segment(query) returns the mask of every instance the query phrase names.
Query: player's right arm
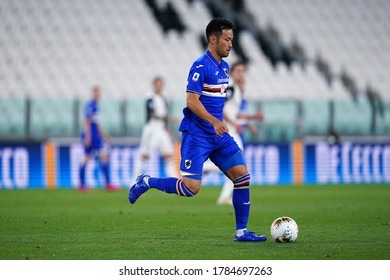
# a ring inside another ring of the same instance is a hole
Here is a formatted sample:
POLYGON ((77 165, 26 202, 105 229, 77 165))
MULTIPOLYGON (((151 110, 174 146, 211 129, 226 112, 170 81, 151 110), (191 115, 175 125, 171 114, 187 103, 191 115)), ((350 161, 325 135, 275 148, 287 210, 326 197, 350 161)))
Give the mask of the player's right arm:
POLYGON ((219 136, 225 133, 228 133, 228 128, 226 124, 218 119, 208 112, 206 108, 203 105, 200 100, 204 83, 205 83, 206 69, 205 65, 198 61, 196 61, 192 66, 190 70, 189 76, 187 82, 187 96, 186 98, 187 108, 200 118, 208 122, 213 126, 215 133, 219 136))
POLYGON ((201 102, 199 93, 187 92, 187 107, 197 116, 213 125, 215 131, 218 136, 220 136, 225 133, 228 133, 228 128, 226 124, 222 121, 221 121, 208 112, 201 102))

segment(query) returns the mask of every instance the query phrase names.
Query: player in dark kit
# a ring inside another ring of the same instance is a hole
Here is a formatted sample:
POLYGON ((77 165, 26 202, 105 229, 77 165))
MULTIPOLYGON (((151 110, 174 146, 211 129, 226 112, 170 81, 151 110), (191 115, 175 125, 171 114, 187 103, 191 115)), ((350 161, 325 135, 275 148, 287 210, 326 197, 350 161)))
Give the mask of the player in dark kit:
POLYGON ((100 166, 103 172, 106 182, 105 189, 111 191, 117 190, 118 188, 112 185, 110 181, 109 171, 108 144, 110 140, 108 135, 100 125, 98 119, 99 115, 98 104, 100 98, 101 92, 99 87, 94 87, 92 91, 92 99, 86 103, 84 110, 84 129, 81 136, 84 147, 85 156, 79 170, 80 184, 79 190, 84 191, 88 190, 85 180, 85 173, 86 165, 95 152, 99 156, 100 166))
POLYGON ((250 178, 242 152, 238 145, 228 133, 228 128, 223 119, 223 111, 226 95, 225 91, 229 82, 229 66, 222 58, 227 57, 232 49, 234 23, 225 19, 217 18, 210 21, 206 28, 208 47, 206 53, 196 60, 191 67, 187 82, 187 106, 183 111, 184 117, 179 128, 182 134, 180 173, 184 177, 180 179, 172 177, 164 178, 154 178, 143 174, 138 177, 134 185, 129 188, 129 201, 133 204, 144 193, 151 188, 155 188, 164 192, 189 197, 193 196, 199 192, 201 185, 203 164, 209 158, 234 183, 233 198, 233 205, 235 210, 236 224, 236 233, 234 237, 235 241, 261 242, 267 240, 266 236, 256 234, 247 230, 247 226, 250 210, 250 193, 249 188, 250 178))

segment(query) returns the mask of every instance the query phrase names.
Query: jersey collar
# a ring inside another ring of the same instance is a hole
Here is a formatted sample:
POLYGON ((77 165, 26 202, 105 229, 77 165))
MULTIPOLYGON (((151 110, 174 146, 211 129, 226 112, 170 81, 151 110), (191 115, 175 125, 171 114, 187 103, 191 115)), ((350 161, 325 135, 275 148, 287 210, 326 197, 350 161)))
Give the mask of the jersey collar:
POLYGON ((208 51, 207 49, 205 54, 215 65, 216 66, 221 68, 222 63, 222 59, 220 64, 214 57, 209 50, 208 51))

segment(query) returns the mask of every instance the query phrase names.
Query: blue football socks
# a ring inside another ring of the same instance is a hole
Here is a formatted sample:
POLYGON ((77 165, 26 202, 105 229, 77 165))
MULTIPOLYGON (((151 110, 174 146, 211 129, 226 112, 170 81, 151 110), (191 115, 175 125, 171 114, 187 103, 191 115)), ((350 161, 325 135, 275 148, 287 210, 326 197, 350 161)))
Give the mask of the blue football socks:
POLYGON ((85 164, 81 164, 79 171, 79 175, 80 183, 81 186, 85 186, 85 172, 86 166, 85 164))
POLYGON ((110 180, 109 165, 108 163, 101 163, 101 167, 106 181, 106 184, 110 184, 110 180))
POLYGON ((250 179, 250 174, 248 173, 233 181, 234 187, 232 200, 235 212, 236 222, 236 230, 241 230, 246 229, 249 217, 250 207, 250 193, 249 189, 250 179))
POLYGON ((181 196, 184 196, 189 197, 194 196, 194 193, 189 190, 184 184, 182 180, 174 177, 161 178, 157 178, 151 177, 147 179, 146 178, 146 183, 151 187, 149 188, 154 188, 167 193, 174 194, 181 196))

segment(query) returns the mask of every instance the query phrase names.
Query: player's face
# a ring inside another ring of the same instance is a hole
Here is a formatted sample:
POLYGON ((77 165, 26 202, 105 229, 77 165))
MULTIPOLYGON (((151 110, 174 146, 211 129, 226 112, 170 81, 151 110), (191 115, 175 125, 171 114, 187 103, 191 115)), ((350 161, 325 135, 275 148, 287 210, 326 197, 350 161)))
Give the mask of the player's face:
POLYGON ((243 83, 245 80, 245 66, 241 64, 240 64, 235 67, 233 73, 232 71, 231 76, 234 82, 237 83, 243 83))
POLYGON ((93 92, 93 98, 95 101, 99 101, 100 97, 100 90, 98 89, 94 89, 93 92))
POLYGON ((155 92, 159 94, 162 92, 163 86, 163 81, 161 80, 156 80, 155 83, 155 92))
POLYGON ((229 29, 231 30, 224 29, 222 32, 222 34, 218 39, 217 37, 216 48, 217 53, 222 59, 222 57, 226 57, 229 55, 233 45, 232 46, 233 38, 233 30, 229 29))

